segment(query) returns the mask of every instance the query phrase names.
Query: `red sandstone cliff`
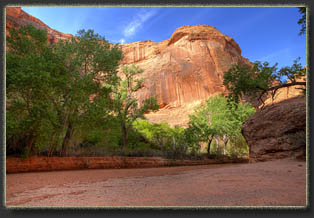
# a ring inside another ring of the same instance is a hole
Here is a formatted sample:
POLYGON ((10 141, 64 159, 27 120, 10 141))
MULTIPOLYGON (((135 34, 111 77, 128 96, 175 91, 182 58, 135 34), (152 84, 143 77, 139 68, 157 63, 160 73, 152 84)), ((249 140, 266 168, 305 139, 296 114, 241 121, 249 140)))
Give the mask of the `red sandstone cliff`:
POLYGON ((229 69, 233 64, 240 63, 249 63, 248 59, 242 57, 240 47, 232 38, 221 33, 214 27, 206 25, 197 25, 193 26, 183 26, 177 29, 172 35, 170 39, 157 43, 150 41, 145 41, 130 43, 122 45, 124 56, 122 64, 130 64, 134 63, 144 70, 143 75, 145 79, 145 87, 136 94, 140 100, 155 95, 160 105, 164 108, 155 113, 147 114, 148 119, 152 122, 167 122, 171 125, 186 125, 188 121, 188 115, 192 112, 194 107, 209 97, 217 94, 226 92, 223 82, 223 73, 229 69))
POLYGON ((9 29, 12 27, 18 28, 19 27, 30 24, 34 25, 37 28, 46 29, 48 34, 48 39, 50 43, 55 42, 56 42, 61 39, 68 39, 74 37, 70 34, 65 34, 51 28, 38 19, 30 15, 22 10, 21 7, 6 7, 6 34, 8 34, 9 29))
POLYGON ((241 63, 248 63, 248 59, 241 57, 241 49, 233 39, 219 32, 216 28, 206 25, 196 25, 194 26, 183 26, 177 29, 172 35, 170 39, 157 43, 150 41, 135 42, 122 45, 122 49, 124 54, 123 64, 130 64, 134 63, 144 70, 145 83, 145 87, 137 93, 138 98, 144 98, 152 96, 156 96, 158 101, 161 105, 180 106, 200 100, 205 99, 214 94, 225 92, 225 88, 223 85, 223 73, 229 69, 232 64, 241 63))

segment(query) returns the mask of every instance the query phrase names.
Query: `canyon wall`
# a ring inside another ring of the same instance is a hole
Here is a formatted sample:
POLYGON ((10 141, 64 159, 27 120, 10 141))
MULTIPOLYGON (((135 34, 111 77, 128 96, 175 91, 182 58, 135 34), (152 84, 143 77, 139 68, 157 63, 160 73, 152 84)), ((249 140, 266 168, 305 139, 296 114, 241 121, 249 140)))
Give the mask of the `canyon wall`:
POLYGON ((136 64, 145 71, 142 75, 145 79, 145 87, 136 94, 139 99, 144 99, 148 97, 155 96, 161 106, 177 107, 191 103, 199 100, 206 99, 214 94, 223 93, 226 91, 223 85, 223 73, 229 69, 233 64, 242 63, 249 63, 248 59, 242 57, 240 48, 236 42, 231 38, 219 32, 216 28, 206 25, 196 25, 194 26, 183 26, 174 31, 170 39, 157 43, 150 41, 145 41, 123 44, 122 49, 124 56, 122 64, 136 64))

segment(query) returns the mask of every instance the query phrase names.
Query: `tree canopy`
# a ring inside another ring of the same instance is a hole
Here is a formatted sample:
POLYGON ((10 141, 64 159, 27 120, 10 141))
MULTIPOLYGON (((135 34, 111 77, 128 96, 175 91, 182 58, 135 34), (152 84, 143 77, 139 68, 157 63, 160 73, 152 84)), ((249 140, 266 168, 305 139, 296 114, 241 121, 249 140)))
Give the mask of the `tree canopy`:
POLYGON ((255 112, 254 108, 253 108, 247 104, 239 104, 233 101, 229 101, 223 96, 215 96, 217 97, 212 97, 206 100, 205 104, 200 106, 196 108, 194 113, 190 117, 189 125, 188 130, 189 131, 196 135, 199 141, 209 143, 207 148, 209 154, 211 143, 214 137, 219 137, 223 139, 226 144, 229 140, 233 140, 241 136, 241 131, 242 123, 251 115, 255 112))
MULTIPOLYGON (((6 66, 7 86, 7 146, 14 149, 21 147, 29 152, 47 141, 51 142, 50 149, 52 153, 58 146, 62 147, 61 154, 66 156, 66 149, 75 130, 79 127, 83 117, 88 115, 88 111, 97 104, 108 101, 110 90, 105 84, 117 84, 117 69, 119 61, 122 57, 122 53, 117 46, 112 47, 100 36, 91 30, 78 32, 78 35, 70 40, 60 41, 56 44, 50 45, 47 41, 47 32, 29 25, 17 29, 11 28, 7 39, 8 51, 6 56, 7 62, 6 66), (94 97, 93 102, 90 96, 94 97)), ((103 110, 109 109, 107 105, 103 110)))
POLYGON ((294 62, 292 66, 288 66, 281 68, 278 72, 277 68, 277 64, 270 66, 268 62, 261 63, 257 61, 252 65, 240 65, 242 64, 233 65, 228 71, 224 73, 224 84, 229 92, 228 98, 237 102, 241 100, 251 102, 256 100, 264 106, 263 96, 271 91, 272 97, 274 97, 278 89, 291 86, 300 85, 304 86, 303 90, 305 91, 306 81, 298 81, 296 80, 302 78, 305 80, 306 70, 299 62, 301 58, 297 58, 294 62))

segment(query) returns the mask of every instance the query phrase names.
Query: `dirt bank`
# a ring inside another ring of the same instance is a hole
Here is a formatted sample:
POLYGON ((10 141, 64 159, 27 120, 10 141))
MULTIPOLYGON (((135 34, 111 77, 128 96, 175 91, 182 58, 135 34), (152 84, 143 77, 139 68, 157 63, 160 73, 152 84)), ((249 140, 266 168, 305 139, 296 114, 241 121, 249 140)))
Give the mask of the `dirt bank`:
POLYGON ((232 163, 247 162, 250 160, 245 158, 228 159, 226 158, 218 160, 214 159, 200 160, 198 161, 194 160, 174 160, 166 159, 159 157, 32 157, 25 159, 9 157, 6 160, 6 173, 36 172, 45 171, 66 170, 89 169, 106 169, 129 168, 146 168, 153 167, 172 166, 195 165, 211 164, 222 163, 232 163))
POLYGON ((272 161, 244 164, 224 164, 193 166, 168 167, 137 169, 102 169, 67 171, 43 172, 10 174, 6 174, 6 203, 7 207, 18 206, 26 206, 45 207, 49 206, 70 207, 76 206, 85 207, 130 206, 306 206, 306 162, 286 159, 272 161))

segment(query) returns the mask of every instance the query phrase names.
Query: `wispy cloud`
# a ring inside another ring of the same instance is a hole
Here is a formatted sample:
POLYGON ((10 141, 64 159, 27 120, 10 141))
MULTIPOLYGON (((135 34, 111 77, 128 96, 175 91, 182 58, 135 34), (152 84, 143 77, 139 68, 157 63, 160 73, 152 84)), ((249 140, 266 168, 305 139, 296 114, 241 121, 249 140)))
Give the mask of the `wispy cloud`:
POLYGON ((126 26, 123 30, 123 38, 119 40, 121 44, 125 43, 126 40, 131 37, 134 36, 137 32, 144 24, 146 22, 150 19, 156 15, 159 9, 157 8, 150 8, 148 9, 143 9, 139 10, 135 16, 132 19, 126 26))
POLYGON ((290 50, 292 49, 288 48, 285 48, 283 49, 282 49, 278 51, 274 52, 262 57, 258 60, 263 61, 267 61, 271 62, 275 60, 279 60, 283 58, 291 58, 291 54, 290 50))

